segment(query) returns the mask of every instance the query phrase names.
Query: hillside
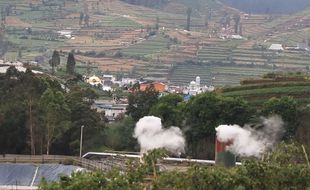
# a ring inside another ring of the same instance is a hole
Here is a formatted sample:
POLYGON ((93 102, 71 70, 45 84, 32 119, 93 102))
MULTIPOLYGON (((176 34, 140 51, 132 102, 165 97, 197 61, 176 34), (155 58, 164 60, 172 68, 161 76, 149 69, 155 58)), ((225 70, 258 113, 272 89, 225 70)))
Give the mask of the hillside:
POLYGON ((243 13, 216 0, 196 0, 192 1, 182 0, 158 1, 162 5, 158 7, 149 6, 157 3, 157 1, 95 1, 91 0, 75 2, 71 1, 51 0, 45 2, 25 0, 21 1, 13 0, 5 0, 0 2, 0 7, 10 12, 5 18, 3 31, 5 38, 9 45, 6 53, 0 58, 12 61, 19 59, 24 62, 36 61, 42 69, 49 72, 50 68, 48 62, 54 49, 62 51, 62 63, 59 67, 64 70, 67 52, 74 50, 76 54, 78 72, 84 75, 109 73, 120 74, 131 77, 151 79, 181 85, 186 85, 199 74, 205 83, 220 86, 238 85, 240 80, 250 78, 256 78, 271 71, 307 71, 310 58, 306 51, 286 50, 282 52, 275 52, 267 50, 272 43, 280 43, 284 46, 294 47, 309 38, 310 14, 309 8, 292 15, 253 14, 249 15, 243 13), (192 8, 190 31, 184 30, 187 24, 187 18, 186 11, 188 7, 192 8), (237 34, 241 34, 244 38, 240 40, 230 38, 231 35, 236 34, 236 20, 238 14, 240 18, 237 34), (72 32, 70 38, 58 34, 65 31, 72 32), (83 16, 88 15, 88 20, 80 19, 81 12, 83 16), (147 5, 142 2, 152 3, 147 5))
POLYGON ((253 104, 260 105, 267 100, 273 97, 277 97, 278 98, 286 96, 290 96, 295 98, 299 103, 304 104, 310 104, 310 75, 297 75, 293 74, 291 75, 273 74, 269 74, 263 78, 254 80, 242 80, 242 85, 238 87, 228 88, 223 88, 219 90, 224 96, 233 97, 241 97, 253 104))
POLYGON ((267 14, 271 13, 272 14, 285 14, 297 12, 304 9, 305 7, 310 5, 310 2, 307 0, 258 0, 260 1, 254 0, 222 0, 223 2, 228 4, 228 5, 239 9, 245 12, 250 13, 256 13, 263 14, 261 13, 267 14))

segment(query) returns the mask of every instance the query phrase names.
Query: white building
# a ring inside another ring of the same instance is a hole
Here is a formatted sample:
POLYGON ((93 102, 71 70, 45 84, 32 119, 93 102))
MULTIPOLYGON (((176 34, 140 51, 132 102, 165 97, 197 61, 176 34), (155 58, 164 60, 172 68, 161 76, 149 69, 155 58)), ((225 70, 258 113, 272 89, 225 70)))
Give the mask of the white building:
POLYGON ((283 51, 284 49, 282 45, 283 44, 272 44, 269 48, 269 50, 278 51, 283 51))
POLYGON ((126 108, 128 104, 116 104, 115 102, 111 101, 96 101, 94 105, 92 106, 97 109, 97 112, 104 112, 106 118, 108 118, 110 122, 111 121, 115 120, 116 117, 120 115, 125 113, 126 112, 126 108))
POLYGON ((104 74, 103 77, 103 81, 111 81, 112 83, 117 80, 116 79, 113 75, 108 75, 104 74))
POLYGON ((183 94, 188 94, 192 96, 194 96, 201 93, 205 92, 209 92, 214 91, 214 87, 213 86, 209 86, 209 87, 205 85, 206 86, 202 86, 201 84, 201 80, 199 76, 197 76, 195 81, 191 81, 188 87, 183 90, 183 94))
POLYGON ((122 78, 122 80, 120 84, 121 86, 128 85, 132 85, 138 82, 137 81, 136 79, 128 78, 122 78))
MULTIPOLYGON (((10 66, 0 66, 0 73, 4 74, 5 73, 6 73, 10 66)), ((26 72, 27 68, 26 68, 22 66, 16 66, 14 67, 18 70, 16 71, 22 72, 26 72)), ((33 72, 31 73, 38 74, 43 74, 43 72, 38 71, 34 70, 30 70, 33 72)))

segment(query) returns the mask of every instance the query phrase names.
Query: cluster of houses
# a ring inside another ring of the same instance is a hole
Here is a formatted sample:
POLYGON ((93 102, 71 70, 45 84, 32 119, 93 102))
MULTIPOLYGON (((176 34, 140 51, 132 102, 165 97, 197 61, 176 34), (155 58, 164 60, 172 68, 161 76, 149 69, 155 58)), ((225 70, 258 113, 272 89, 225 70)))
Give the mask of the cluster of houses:
MULTIPOLYGON (((22 62, 17 61, 13 62, 6 61, 2 60, 0 60, 0 73, 2 74, 6 73, 9 67, 13 66, 20 72, 25 72, 27 69, 22 62)), ((38 74, 42 74, 44 73, 39 71, 33 70, 31 71, 34 73, 38 74)))
MULTIPOLYGON (((108 91, 113 92, 115 87, 122 87, 130 93, 134 92, 133 85, 139 83, 139 91, 144 91, 151 87, 156 91, 162 96, 166 94, 178 94, 183 95, 185 101, 189 100, 193 96, 206 92, 212 92, 215 88, 212 86, 202 85, 200 77, 198 76, 186 86, 181 87, 179 86, 168 85, 162 82, 146 81, 142 79, 123 78, 120 80, 116 80, 116 77, 112 75, 107 75, 105 74, 100 77, 94 75, 90 77, 83 76, 85 81, 92 86, 101 88, 104 91, 108 91)), ((115 120, 118 116, 125 113, 128 102, 127 98, 113 98, 113 100, 107 101, 109 100, 102 101, 104 100, 96 101, 94 107, 99 112, 104 113, 106 118, 110 121, 115 120)))

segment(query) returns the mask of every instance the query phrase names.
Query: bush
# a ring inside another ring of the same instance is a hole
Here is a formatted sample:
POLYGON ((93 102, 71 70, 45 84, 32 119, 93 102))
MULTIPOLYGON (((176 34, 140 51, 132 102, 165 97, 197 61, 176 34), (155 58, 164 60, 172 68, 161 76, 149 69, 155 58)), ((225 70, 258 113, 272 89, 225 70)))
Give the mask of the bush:
POLYGON ((114 53, 113 57, 116 58, 122 58, 123 57, 123 53, 120 51, 118 51, 114 53))

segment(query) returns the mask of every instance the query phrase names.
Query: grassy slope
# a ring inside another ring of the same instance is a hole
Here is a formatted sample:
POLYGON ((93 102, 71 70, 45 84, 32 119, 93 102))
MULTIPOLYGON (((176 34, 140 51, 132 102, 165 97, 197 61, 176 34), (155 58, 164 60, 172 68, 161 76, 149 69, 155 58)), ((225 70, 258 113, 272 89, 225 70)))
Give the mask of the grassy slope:
POLYGON ((291 96, 297 99, 298 102, 305 104, 310 102, 310 78, 306 76, 304 80, 303 77, 297 77, 302 81, 296 81, 296 76, 290 80, 289 78, 282 81, 271 81, 267 82, 263 80, 254 82, 250 85, 243 85, 238 87, 230 88, 224 88, 219 90, 224 96, 233 97, 241 97, 245 99, 254 104, 259 104, 273 97, 291 96))

